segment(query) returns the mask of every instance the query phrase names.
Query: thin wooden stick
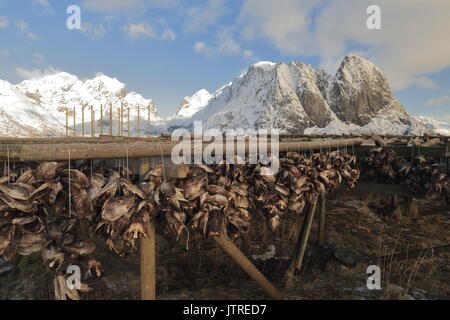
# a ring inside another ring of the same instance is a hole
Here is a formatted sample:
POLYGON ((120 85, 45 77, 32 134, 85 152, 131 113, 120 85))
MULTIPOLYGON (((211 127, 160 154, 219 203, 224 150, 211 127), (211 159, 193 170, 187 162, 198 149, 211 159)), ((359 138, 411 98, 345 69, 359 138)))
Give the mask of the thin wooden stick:
POLYGON ((121 111, 120 109, 121 117, 121 136, 125 135, 124 134, 124 121, 123 102, 121 102, 121 111))
POLYGON ((103 104, 101 104, 100 107, 100 135, 103 135, 103 104))
POLYGON ((149 104, 148 109, 148 137, 150 137, 150 131, 151 115, 151 107, 149 104))
POLYGON ((76 109, 74 106, 74 118, 73 122, 74 126, 74 135, 76 138, 76 109))
POLYGON ((322 244, 324 240, 325 230, 325 222, 326 202, 326 192, 322 192, 320 196, 320 207, 319 226, 319 233, 318 240, 319 244, 322 244))
POLYGON ((66 108, 66 137, 70 136, 69 135, 69 131, 68 127, 69 125, 68 123, 69 121, 68 108, 66 108))
POLYGON ((82 106, 82 137, 86 136, 85 135, 85 129, 84 114, 84 108, 86 107, 82 106))
POLYGON ((95 114, 93 106, 91 106, 91 137, 95 137, 95 114))
POLYGON ((113 126, 112 121, 113 123, 112 107, 112 103, 110 103, 110 120, 109 133, 111 137, 113 134, 113 126))
POLYGON ((127 114, 128 130, 128 137, 130 137, 130 109, 128 106, 127 110, 127 114))
POLYGON ((315 214, 317 203, 317 198, 310 206, 308 214, 305 223, 304 228, 301 233, 302 237, 302 238, 299 250, 299 254, 296 258, 295 264, 295 268, 299 271, 302 265, 308 241, 313 220, 315 214))
POLYGON ((121 131, 121 110, 122 109, 118 108, 118 136, 122 136, 121 131))
POLYGON ((138 133, 138 137, 140 137, 140 108, 138 105, 138 117, 137 121, 138 121, 137 125, 138 131, 137 129, 138 133))
POLYGON ((235 262, 240 265, 243 270, 261 286, 268 295, 273 299, 279 300, 283 299, 283 295, 279 290, 275 288, 271 282, 258 270, 242 252, 235 246, 233 242, 227 239, 222 235, 218 237, 214 237, 214 239, 219 246, 232 257, 235 262))

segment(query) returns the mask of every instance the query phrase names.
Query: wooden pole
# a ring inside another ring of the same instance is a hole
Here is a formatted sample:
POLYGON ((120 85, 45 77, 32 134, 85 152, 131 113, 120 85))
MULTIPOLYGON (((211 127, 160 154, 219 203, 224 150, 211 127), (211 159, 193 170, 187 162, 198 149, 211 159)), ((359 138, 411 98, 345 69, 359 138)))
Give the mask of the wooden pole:
POLYGON ((109 134, 111 137, 113 134, 113 126, 112 121, 113 123, 112 107, 112 103, 110 103, 110 119, 109 134))
POLYGON ((150 129, 151 113, 151 107, 149 104, 148 109, 148 137, 150 137, 150 129))
MULTIPOLYGON (((152 219, 147 225, 149 232, 147 239, 141 239, 140 250, 140 259, 141 285, 141 300, 156 300, 156 243, 155 224, 152 219)), ((149 170, 150 168, 150 162, 148 158, 140 159, 140 175, 142 179, 149 170)))
POLYGON ((101 104, 100 107, 100 135, 103 135, 103 104, 101 104))
POLYGON ((121 127, 121 136, 125 135, 124 134, 124 127, 123 123, 124 125, 123 116, 123 102, 121 102, 121 107, 120 111, 121 117, 120 115, 121 127))
POLYGON ((127 111, 127 123, 128 133, 128 137, 130 137, 130 109, 128 106, 127 111))
MULTIPOLYGON (((124 140, 124 138, 114 137, 109 137, 110 143, 106 143, 101 139, 98 140, 89 138, 84 139, 92 139, 91 143, 85 142, 80 138, 81 143, 71 143, 71 159, 75 160, 123 158, 127 157, 127 151, 124 147, 122 142, 114 142, 124 140)), ((67 142, 63 138, 61 143, 56 142, 52 143, 29 143, 23 144, 17 143, 14 147, 17 151, 16 155, 10 154, 10 159, 16 161, 65 161, 68 157, 67 142)), ((164 156, 170 156, 173 148, 177 142, 155 140, 148 137, 136 139, 127 145, 128 153, 129 158, 135 158, 161 156, 161 149, 164 156)), ((281 142, 279 145, 280 150, 286 150, 291 151, 304 150, 305 146, 304 143, 285 143, 281 142)), ((6 146, 0 144, 0 161, 8 159, 8 155, 6 146)), ((245 153, 257 152, 256 146, 246 143, 245 153)), ((226 154, 226 144, 224 144, 223 154, 226 154)), ((206 148, 208 144, 203 144, 201 147, 206 148)), ((307 148, 309 151, 309 144, 307 148)))
POLYGON ((319 227, 319 235, 318 240, 319 244, 322 244, 324 240, 325 230, 325 222, 326 202, 326 192, 322 192, 320 196, 320 208, 319 227))
POLYGON ((66 137, 70 136, 69 135, 69 130, 68 125, 69 127, 69 121, 68 108, 66 108, 66 137))
POLYGON ((74 112, 74 117, 73 121, 74 127, 74 135, 76 138, 76 109, 74 106, 73 114, 74 112))
POLYGON ((262 273, 258 270, 242 252, 234 245, 234 243, 227 239, 222 235, 218 237, 214 237, 214 239, 219 246, 232 257, 235 262, 240 265, 243 270, 262 287, 267 294, 273 299, 279 300, 283 299, 283 296, 262 273))
POLYGON ((84 108, 86 107, 82 106, 82 137, 84 137, 85 133, 85 129, 84 114, 84 108))
POLYGON ((93 106, 91 106, 91 137, 95 137, 95 114, 93 106))
POLYGON ((118 134, 116 135, 121 136, 122 136, 121 131, 121 110, 122 109, 118 108, 118 134))
POLYGON ((307 215, 305 223, 302 229, 301 236, 301 242, 298 256, 296 257, 295 264, 295 268, 299 271, 302 265, 308 241, 313 220, 316 209, 317 203, 317 199, 311 203, 309 209, 308 215, 307 215))
POLYGON ((138 137, 140 137, 140 108, 138 105, 138 114, 137 125, 138 137))

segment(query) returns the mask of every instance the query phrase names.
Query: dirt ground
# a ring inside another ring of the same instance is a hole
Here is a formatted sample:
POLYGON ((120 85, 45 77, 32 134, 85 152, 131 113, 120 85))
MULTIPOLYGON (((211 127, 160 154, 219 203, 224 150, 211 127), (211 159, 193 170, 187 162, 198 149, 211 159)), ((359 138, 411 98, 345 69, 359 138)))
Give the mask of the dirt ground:
MULTIPOLYGON (((287 299, 350 299, 354 300, 369 299, 450 299, 450 250, 431 250, 427 248, 450 245, 450 208, 443 203, 419 201, 419 215, 411 218, 406 210, 395 210, 389 206, 391 199, 368 195, 360 196, 345 191, 329 197, 327 204, 326 227, 326 239, 320 246, 317 242, 318 225, 314 222, 303 268, 296 278, 291 288, 284 290, 287 299), (382 289, 373 291, 367 289, 366 283, 369 276, 366 272, 369 265, 378 265, 382 272, 382 289), (400 259, 394 254, 410 252, 407 259, 400 259)), ((162 235, 157 237, 157 299, 169 300, 176 299, 194 300, 211 299, 268 299, 265 294, 213 241, 203 240, 191 234, 188 251, 186 236, 177 242, 162 235)), ((251 232, 234 242, 278 288, 283 287, 283 279, 297 235, 297 222, 303 222, 303 217, 288 216, 276 233, 269 233, 264 225, 255 219, 251 232)), ((139 299, 139 259, 137 253, 123 259, 105 250, 99 245, 95 258, 103 263, 104 276, 91 284, 95 291, 84 295, 83 299, 139 299)), ((22 257, 16 270, 0 277, 0 299, 53 299, 52 274, 43 267, 39 256, 22 257)))

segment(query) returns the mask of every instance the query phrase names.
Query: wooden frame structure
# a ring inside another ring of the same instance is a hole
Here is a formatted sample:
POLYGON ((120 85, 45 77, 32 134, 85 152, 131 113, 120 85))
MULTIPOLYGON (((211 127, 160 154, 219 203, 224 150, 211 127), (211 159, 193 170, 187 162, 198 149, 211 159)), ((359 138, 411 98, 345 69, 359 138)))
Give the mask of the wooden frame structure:
MULTIPOLYGON (((4 160, 10 162, 35 161, 64 161, 68 159, 75 160, 102 159, 113 159, 134 158, 139 160, 139 172, 141 176, 151 169, 151 157, 163 157, 167 175, 173 177, 185 177, 186 169, 181 166, 175 166, 168 160, 175 143, 161 138, 129 138, 106 136, 98 138, 78 138, 24 139, 6 138, 0 140, 0 161, 4 160)), ((156 264, 156 251, 155 224, 151 221, 149 226, 150 234, 148 238, 141 240, 141 299, 146 300, 156 300, 156 284, 155 280, 156 264)), ((250 276, 260 285, 271 298, 280 300, 283 296, 234 244, 223 237, 213 238, 218 245, 234 259, 243 269, 250 276)), ((357 146, 362 143, 363 139, 358 138, 354 139, 307 142, 281 142, 279 147, 280 151, 298 151, 303 150, 310 151, 343 147, 357 146)), ((246 152, 253 150, 248 139, 246 145, 246 152)))
MULTIPOLYGON (((75 160, 102 159, 116 159, 133 158, 139 160, 139 172, 141 176, 150 170, 151 157, 164 158, 164 165, 169 176, 178 178, 185 177, 186 168, 182 166, 175 166, 170 162, 168 157, 176 143, 168 141, 167 137, 151 137, 143 138, 121 137, 112 137, 112 125, 110 125, 110 136, 106 136, 86 138, 38 138, 32 139, 0 138, 0 161, 16 162, 29 161, 64 161, 68 159, 75 160)), ((141 299, 146 300, 156 300, 156 240, 154 223, 150 222, 149 228, 150 232, 148 239, 141 240, 141 299)), ((319 203, 319 242, 323 242, 325 226, 325 207, 326 197, 323 193, 317 201, 308 206, 308 210, 303 227, 299 232, 297 243, 288 272, 292 273, 301 268, 317 204, 319 203)), ((280 152, 295 151, 304 151, 309 152, 342 148, 360 149, 364 139, 360 137, 345 139, 314 141, 303 141, 299 138, 283 137, 287 141, 278 143, 280 152)), ((223 237, 213 238, 219 246, 226 252, 242 267, 244 271, 258 283, 271 298, 281 300, 283 296, 234 244, 223 237)), ((250 141, 246 140, 246 154, 252 150, 250 141)), ((103 115, 101 115, 101 126, 103 128, 103 115)), ((123 133, 123 120, 120 124, 123 133)), ((110 111, 110 119, 112 124, 112 115, 110 111)), ((394 192, 402 193, 396 188, 394 192)), ((121 113, 123 118, 123 109, 121 113)))

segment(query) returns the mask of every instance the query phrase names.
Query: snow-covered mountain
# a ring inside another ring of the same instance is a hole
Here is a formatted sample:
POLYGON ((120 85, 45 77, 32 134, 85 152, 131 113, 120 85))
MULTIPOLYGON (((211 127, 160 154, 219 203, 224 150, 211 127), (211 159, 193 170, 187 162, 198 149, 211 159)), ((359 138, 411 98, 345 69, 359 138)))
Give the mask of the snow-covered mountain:
MULTIPOLYGON (((102 74, 97 74, 93 79, 81 80, 69 73, 62 72, 35 79, 26 80, 19 84, 14 86, 6 82, 4 87, 12 88, 16 94, 20 94, 20 98, 23 105, 27 105, 27 117, 33 117, 35 112, 41 112, 52 121, 46 125, 54 130, 48 134, 57 135, 65 134, 66 109, 69 113, 69 127, 73 129, 73 113, 75 108, 76 125, 78 134, 81 133, 82 111, 84 107, 85 129, 85 134, 89 135, 91 128, 91 106, 94 110, 96 134, 100 129, 100 110, 103 109, 103 131, 106 135, 109 131, 110 107, 112 103, 113 121, 112 125, 114 135, 118 130, 119 109, 123 106, 125 135, 127 132, 128 107, 130 111, 130 132, 135 135, 137 129, 138 107, 140 114, 140 128, 142 134, 146 133, 148 128, 148 112, 150 108, 151 123, 156 124, 162 121, 158 114, 153 102, 134 92, 127 93, 126 86, 115 78, 111 78, 102 74)), ((3 108, 15 114, 16 103, 0 99, 0 103, 6 107, 3 108)), ((13 119, 20 123, 26 124, 25 117, 16 115, 13 119)), ((11 129, 5 126, 0 131, 1 135, 10 135, 11 129)), ((23 134, 19 132, 14 135, 30 135, 25 130, 23 134)), ((0 92, 3 96, 3 86, 0 92)), ((47 135, 48 130, 42 132, 47 135)), ((4 119, 0 114, 0 120, 4 119)))
POLYGON ((324 71, 300 62, 282 63, 260 62, 252 66, 243 74, 214 93, 206 106, 189 118, 176 119, 169 122, 169 130, 180 127, 191 128, 194 121, 202 121, 205 129, 216 128, 220 130, 247 129, 279 129, 285 133, 388 133, 397 134, 420 133, 428 130, 424 124, 411 118, 405 109, 394 96, 384 75, 374 64, 358 56, 350 55, 345 57, 335 75, 328 74, 324 71))
POLYGON ((63 125, 54 117, 52 113, 47 112, 40 104, 24 95, 17 88, 6 81, 0 80, 0 136, 24 137, 29 136, 52 136, 60 134, 64 129, 63 125))
POLYGON ((424 132, 434 132, 441 135, 450 136, 450 124, 445 122, 439 121, 426 117, 422 116, 417 116, 419 117, 413 117, 412 119, 422 125, 426 128, 424 132))
POLYGON ((140 131, 143 136, 148 132, 148 111, 150 111, 152 133, 170 132, 179 127, 192 128, 193 122, 199 120, 203 122, 204 129, 234 130, 277 129, 287 133, 363 133, 422 134, 426 132, 433 132, 446 135, 450 135, 450 125, 423 117, 410 117, 404 108, 393 95, 385 76, 373 63, 354 55, 345 57, 335 75, 299 62, 284 63, 260 62, 253 65, 244 73, 212 94, 203 89, 189 97, 185 97, 174 115, 165 119, 159 117, 153 101, 135 92, 127 92, 125 84, 116 79, 99 73, 92 79, 81 80, 72 74, 61 72, 36 79, 26 80, 16 86, 0 79, 0 136, 50 136, 65 135, 66 109, 69 114, 69 127, 73 129, 73 113, 75 108, 77 135, 81 134, 82 112, 84 107, 85 134, 90 135, 91 105, 94 109, 96 134, 100 132, 100 110, 103 105, 103 133, 109 134, 109 105, 113 105, 113 134, 117 134, 120 105, 124 106, 124 130, 127 135, 127 111, 130 110, 131 135, 137 135, 138 108, 140 112, 140 131))
POLYGON ((207 106, 212 96, 207 90, 203 89, 194 94, 194 95, 190 97, 188 96, 183 99, 177 111, 171 119, 184 119, 192 117, 195 114, 200 111, 207 106))

